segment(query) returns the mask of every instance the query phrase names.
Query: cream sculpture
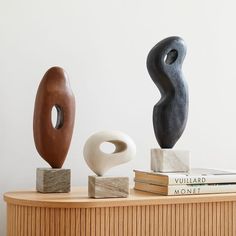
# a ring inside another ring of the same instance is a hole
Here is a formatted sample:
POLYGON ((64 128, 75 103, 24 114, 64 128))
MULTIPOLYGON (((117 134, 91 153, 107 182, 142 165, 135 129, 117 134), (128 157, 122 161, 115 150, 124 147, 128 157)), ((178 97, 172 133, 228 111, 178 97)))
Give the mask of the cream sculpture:
POLYGON ((125 177, 103 176, 107 171, 113 167, 128 162, 135 156, 136 152, 136 147, 132 139, 127 135, 119 131, 103 131, 96 133, 89 137, 85 144, 83 152, 85 161, 89 167, 97 176, 89 176, 88 181, 89 197, 100 198, 125 197, 129 196, 129 178, 125 177), (111 143, 116 147, 113 153, 106 153, 101 150, 101 145, 106 142, 111 143))

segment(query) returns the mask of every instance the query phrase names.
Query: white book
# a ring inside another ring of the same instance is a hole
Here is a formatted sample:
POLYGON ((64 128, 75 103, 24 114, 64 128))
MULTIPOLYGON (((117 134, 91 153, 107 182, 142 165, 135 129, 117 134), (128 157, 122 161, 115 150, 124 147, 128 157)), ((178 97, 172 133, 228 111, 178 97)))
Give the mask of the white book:
POLYGON ((135 174, 135 178, 138 182, 139 181, 160 185, 174 185, 195 184, 199 184, 222 183, 236 183, 236 172, 232 172, 212 169, 208 169, 194 168, 196 169, 192 169, 188 172, 182 172, 168 173, 158 172, 148 171, 134 170, 135 174))
POLYGON ((192 195, 196 194, 225 193, 229 193, 236 192, 236 184, 215 184, 195 185, 177 185, 163 186, 152 184, 141 182, 135 181, 135 189, 138 190, 154 193, 161 195, 192 195))

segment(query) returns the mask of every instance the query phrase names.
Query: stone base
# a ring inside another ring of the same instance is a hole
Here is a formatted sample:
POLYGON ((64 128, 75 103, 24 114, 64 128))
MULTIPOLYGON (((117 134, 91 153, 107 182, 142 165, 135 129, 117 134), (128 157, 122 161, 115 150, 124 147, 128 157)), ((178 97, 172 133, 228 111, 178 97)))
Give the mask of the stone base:
POLYGON ((190 170, 190 152, 185 150, 164 149, 151 149, 151 170, 157 172, 186 172, 190 170))
POLYGON ((129 193, 129 178, 127 177, 115 177, 93 176, 89 176, 88 179, 88 193, 89 197, 96 198, 124 198, 128 197, 129 193))
POLYGON ((45 193, 63 193, 70 192, 70 175, 71 177, 70 169, 50 168, 37 168, 36 177, 36 189, 38 192, 45 193))

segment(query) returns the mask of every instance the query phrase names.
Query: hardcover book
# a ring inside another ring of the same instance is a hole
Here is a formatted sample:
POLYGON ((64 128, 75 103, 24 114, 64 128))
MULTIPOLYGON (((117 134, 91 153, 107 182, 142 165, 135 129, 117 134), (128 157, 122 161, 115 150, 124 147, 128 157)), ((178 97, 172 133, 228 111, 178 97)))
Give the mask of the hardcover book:
POLYGON ((164 186, 146 183, 135 181, 135 185, 134 189, 149 192, 158 194, 163 195, 187 195, 200 194, 221 193, 227 193, 236 192, 236 184, 211 184, 191 185, 176 185, 164 186))
POLYGON ((225 183, 236 183, 236 172, 223 171, 219 170, 212 169, 208 169, 194 168, 196 169, 192 169, 188 172, 165 173, 160 172, 146 171, 134 170, 135 174, 135 179, 136 181, 145 182, 152 184, 167 186, 168 185, 177 185, 198 184, 225 183))

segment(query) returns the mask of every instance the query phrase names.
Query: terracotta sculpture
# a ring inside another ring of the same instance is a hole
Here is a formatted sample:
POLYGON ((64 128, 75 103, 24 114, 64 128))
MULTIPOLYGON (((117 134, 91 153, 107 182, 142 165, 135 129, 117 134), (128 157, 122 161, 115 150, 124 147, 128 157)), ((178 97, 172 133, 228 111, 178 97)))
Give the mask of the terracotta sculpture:
POLYGON ((52 67, 47 71, 42 80, 39 86, 35 102, 33 125, 34 139, 37 150, 42 158, 49 163, 52 168, 61 168, 65 160, 70 144, 72 136, 74 123, 75 113, 75 99, 69 83, 69 81, 65 72, 62 68, 58 67, 52 67), (57 121, 55 127, 53 125, 51 119, 51 112, 54 106, 57 111, 57 121))

